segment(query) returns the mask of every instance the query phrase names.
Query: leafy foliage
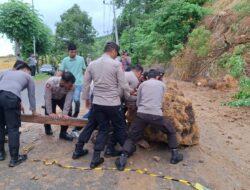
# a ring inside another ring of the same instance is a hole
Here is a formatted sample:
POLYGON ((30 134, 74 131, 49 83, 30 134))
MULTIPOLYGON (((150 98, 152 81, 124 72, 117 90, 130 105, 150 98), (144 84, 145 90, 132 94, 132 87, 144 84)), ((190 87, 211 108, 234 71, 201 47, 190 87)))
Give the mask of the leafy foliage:
POLYGON ((37 50, 38 54, 45 54, 48 52, 51 45, 50 41, 51 37, 51 33, 47 26, 43 23, 39 17, 37 12, 32 9, 30 5, 21 1, 15 0, 11 0, 7 2, 0 5, 0 33, 4 33, 11 40, 16 42, 16 53, 20 53, 20 47, 25 56, 32 52, 33 48, 32 43, 34 35, 37 40, 37 50))
POLYGON ((226 64, 228 60, 231 56, 231 54, 227 52, 226 52, 224 53, 223 53, 217 61, 217 64, 223 67, 226 67, 226 64))
POLYGON ((201 27, 194 29, 189 35, 189 39, 188 44, 191 48, 195 49, 198 57, 204 57, 208 55, 209 51, 209 44, 211 33, 209 30, 205 29, 205 27, 201 27))
POLYGON ((234 51, 232 55, 228 53, 223 54, 219 60, 218 63, 219 64, 230 69, 230 74, 231 72, 232 76, 240 78, 240 82, 239 84, 240 88, 239 90, 234 97, 234 100, 230 102, 226 103, 226 105, 239 107, 240 106, 250 106, 250 78, 246 76, 244 71, 245 67, 245 61, 242 56, 245 52, 249 50, 249 44, 244 44, 246 45, 242 45, 236 46, 234 51))
POLYGON ((69 9, 61 15, 61 21, 56 24, 56 36, 55 47, 54 51, 61 52, 66 50, 67 44, 68 42, 72 42, 76 44, 80 53, 85 55, 92 50, 91 49, 90 47, 94 42, 95 33, 96 33, 92 25, 92 21, 91 19, 85 11, 81 11, 80 7, 76 4, 71 8, 69 9))
POLYGON ((235 11, 242 14, 244 15, 242 16, 247 15, 250 13, 250 0, 246 0, 241 3, 237 3, 234 8, 235 11))
POLYGON ((224 53, 217 62, 219 64, 224 67, 229 69, 231 75, 237 78, 238 78, 244 74, 245 61, 242 57, 242 55, 245 51, 246 50, 246 46, 244 45, 238 45, 240 46, 236 46, 234 51, 231 57, 229 53, 224 53))
POLYGON ((121 36, 121 44, 124 49, 128 49, 132 54, 133 62, 138 62, 146 64, 165 62, 178 52, 178 50, 183 48, 183 43, 186 43, 188 34, 189 34, 206 12, 201 6, 206 1, 178 0, 158 0, 154 1, 150 0, 130 0, 129 2, 120 0, 120 5, 125 5, 123 12, 119 19, 119 24, 121 29, 119 32, 121 36))
POLYGON ((96 36, 95 41, 92 47, 91 54, 90 52, 90 57, 93 59, 95 59, 99 57, 103 54, 104 47, 106 43, 106 42, 111 41, 112 41, 112 37, 114 36, 111 35, 106 35, 108 36, 97 37, 96 36))
MULTIPOLYGON (((36 47, 36 52, 37 52, 39 56, 50 54, 52 49, 53 43, 53 38, 52 31, 47 26, 42 23, 40 23, 38 32, 36 36, 35 35, 36 47)), ((32 38, 28 41, 24 43, 23 44, 21 50, 22 53, 24 57, 29 57, 30 53, 33 52, 33 38, 32 38)))
POLYGON ((245 76, 240 79, 240 89, 234 97, 234 100, 228 103, 227 104, 227 105, 236 107, 243 106, 250 106, 250 78, 245 76))

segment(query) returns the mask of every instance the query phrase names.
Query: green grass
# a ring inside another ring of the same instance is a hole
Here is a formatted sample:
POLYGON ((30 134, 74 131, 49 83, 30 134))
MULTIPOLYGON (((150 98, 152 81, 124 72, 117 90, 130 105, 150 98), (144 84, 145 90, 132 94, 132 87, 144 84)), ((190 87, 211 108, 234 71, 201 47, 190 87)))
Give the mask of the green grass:
POLYGON ((35 80, 46 80, 50 78, 50 75, 49 75, 42 73, 38 73, 40 74, 36 74, 33 78, 35 80))

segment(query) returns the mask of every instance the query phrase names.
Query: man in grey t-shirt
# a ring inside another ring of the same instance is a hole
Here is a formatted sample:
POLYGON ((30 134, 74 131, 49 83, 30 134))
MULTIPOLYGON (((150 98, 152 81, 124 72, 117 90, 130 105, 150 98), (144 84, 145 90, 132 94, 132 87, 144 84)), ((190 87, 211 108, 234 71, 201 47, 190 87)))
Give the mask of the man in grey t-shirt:
POLYGON ((135 121, 131 125, 129 134, 129 138, 126 141, 123 146, 123 152, 120 157, 116 161, 115 163, 118 170, 124 170, 125 166, 126 166, 127 158, 135 152, 136 148, 135 146, 136 142, 140 140, 143 136, 143 132, 145 127, 149 124, 157 125, 162 132, 167 134, 168 140, 168 144, 172 152, 172 156, 170 162, 172 164, 176 164, 183 160, 183 155, 179 153, 177 148, 178 146, 176 135, 176 131, 173 125, 167 120, 163 117, 162 106, 164 96, 165 92, 165 86, 163 82, 158 80, 159 75, 158 71, 151 69, 148 74, 148 80, 142 83, 139 87, 137 94, 137 108, 138 106, 137 115, 135 121))

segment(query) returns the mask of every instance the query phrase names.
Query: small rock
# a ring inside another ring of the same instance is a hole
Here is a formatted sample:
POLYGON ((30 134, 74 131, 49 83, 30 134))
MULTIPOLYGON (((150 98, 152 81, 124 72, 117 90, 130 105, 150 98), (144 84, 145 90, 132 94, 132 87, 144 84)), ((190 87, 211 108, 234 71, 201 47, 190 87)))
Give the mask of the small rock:
POLYGON ((183 162, 185 163, 181 164, 184 166, 188 166, 188 163, 183 162))
POLYGON ((156 156, 154 156, 153 159, 157 162, 158 162, 162 159, 160 157, 156 156))
POLYGON ((43 173, 42 176, 45 177, 48 175, 45 173, 43 173))
POLYGON ((204 160, 199 160, 199 163, 204 163, 204 160))
POLYGON ((143 139, 138 142, 137 143, 139 146, 145 149, 150 149, 151 147, 147 141, 143 139))
POLYGON ((36 180, 40 179, 36 176, 34 176, 30 178, 32 179, 30 180, 36 180))
POLYGON ((232 137, 230 136, 228 136, 228 139, 232 139, 232 137))

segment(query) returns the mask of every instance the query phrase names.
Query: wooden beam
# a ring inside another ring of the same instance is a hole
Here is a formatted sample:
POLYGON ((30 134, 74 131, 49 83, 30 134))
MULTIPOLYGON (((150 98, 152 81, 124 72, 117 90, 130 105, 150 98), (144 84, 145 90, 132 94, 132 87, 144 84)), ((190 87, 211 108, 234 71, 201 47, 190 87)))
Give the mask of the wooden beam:
POLYGON ((21 114, 21 121, 24 122, 34 123, 45 124, 62 125, 74 127, 78 126, 80 127, 84 127, 87 123, 89 121, 80 119, 72 118, 72 117, 68 119, 58 118, 55 119, 51 117, 47 116, 36 116, 23 114, 22 116, 21 114))

